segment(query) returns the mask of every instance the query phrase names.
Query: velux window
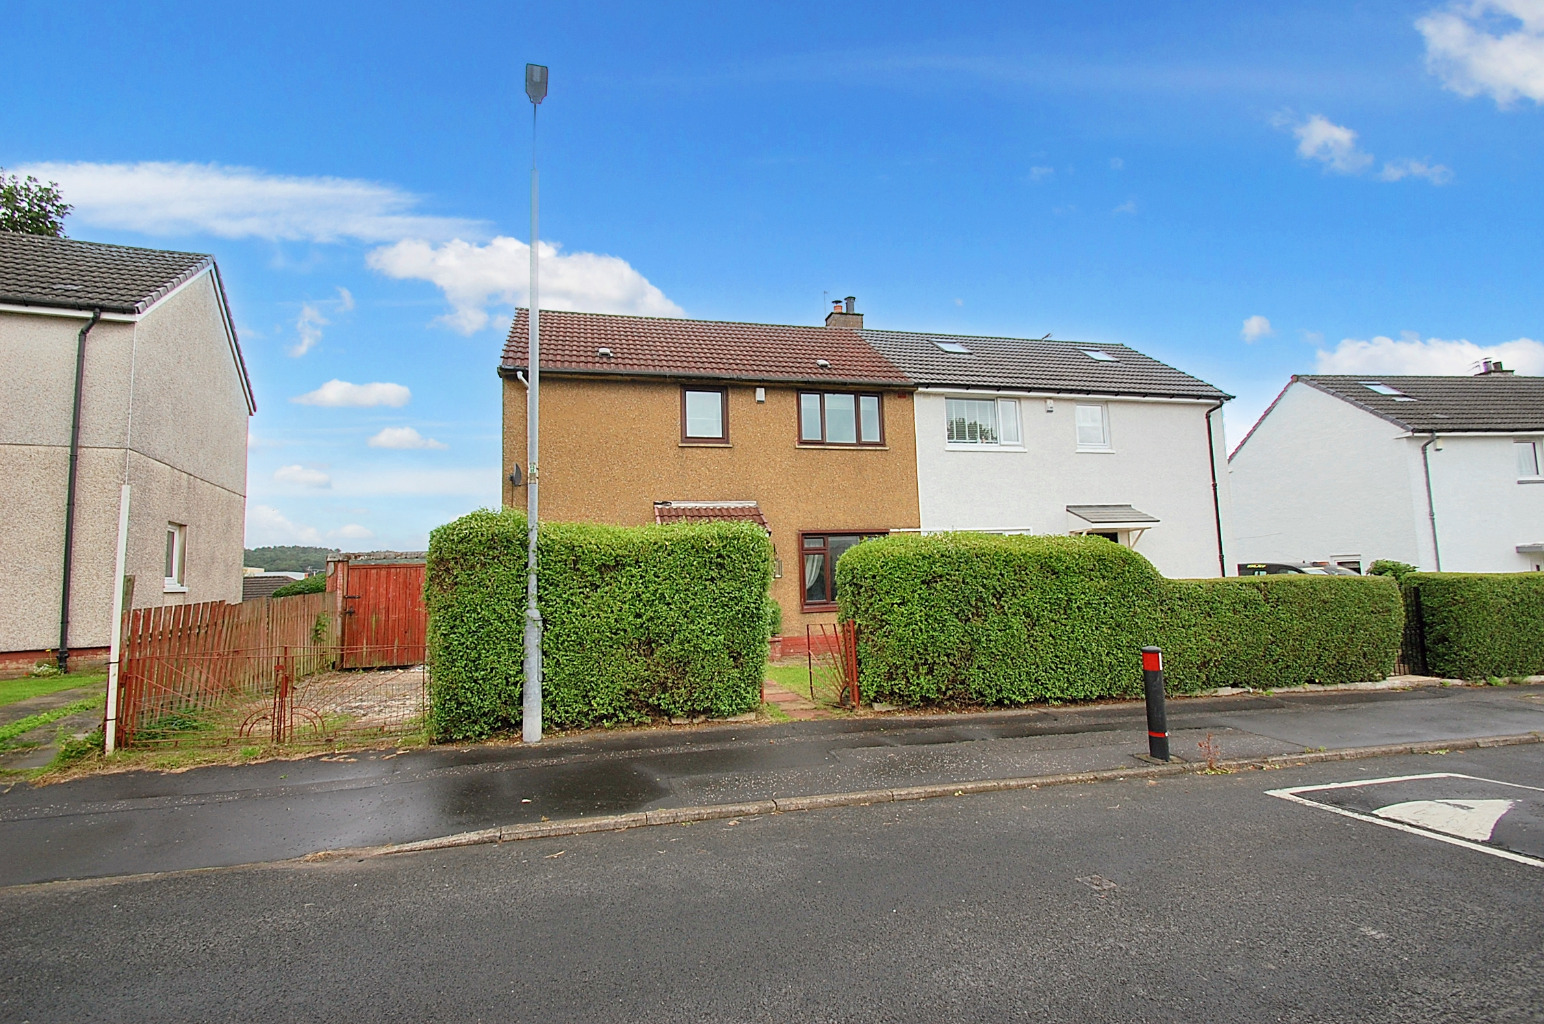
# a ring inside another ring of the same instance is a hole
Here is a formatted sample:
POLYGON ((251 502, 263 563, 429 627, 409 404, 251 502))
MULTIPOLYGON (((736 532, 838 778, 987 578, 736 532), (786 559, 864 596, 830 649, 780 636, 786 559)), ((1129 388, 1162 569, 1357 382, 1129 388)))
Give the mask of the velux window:
POLYGON ((874 445, 883 444, 881 396, 876 394, 859 394, 824 392, 802 392, 799 396, 799 440, 803 443, 874 445))
POLYGON ((832 606, 836 601, 836 588, 835 567, 840 555, 863 540, 884 535, 875 533, 821 534, 801 534, 801 548, 803 571, 803 592, 801 604, 805 609, 832 606))
POLYGON ((953 444, 1007 445, 1021 445, 1021 437, 1018 402, 1014 399, 974 399, 950 398, 946 401, 947 442, 953 444))
POLYGON ((681 418, 683 442, 727 442, 726 390, 721 388, 684 388, 682 392, 682 411, 681 418))

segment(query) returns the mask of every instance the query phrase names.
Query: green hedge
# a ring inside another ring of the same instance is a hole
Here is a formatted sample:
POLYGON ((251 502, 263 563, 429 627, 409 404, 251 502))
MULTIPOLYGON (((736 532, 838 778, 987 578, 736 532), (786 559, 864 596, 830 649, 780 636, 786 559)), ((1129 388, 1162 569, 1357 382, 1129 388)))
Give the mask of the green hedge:
POLYGON ((278 588, 268 596, 277 598, 325 592, 327 577, 325 573, 316 573, 278 588))
MULTIPOLYGON (((745 522, 627 528, 587 524, 543 523, 539 544, 539 605, 543 618, 543 724, 556 729, 642 721, 656 714, 725 716, 757 709, 767 652, 767 604, 773 553, 765 532, 745 522)), ((522 716, 526 520, 522 512, 482 510, 432 531, 427 559, 428 655, 430 667, 430 732, 441 740, 476 738, 519 727, 522 716)))
POLYGON ((1407 576, 1404 583, 1416 591, 1421 611, 1428 673, 1464 679, 1522 676, 1544 673, 1544 573, 1481 574, 1477 573, 1417 573, 1407 576))
POLYGON ((1274 576, 1203 580, 1166 580, 1138 553, 1099 538, 1003 536, 962 533, 869 540, 846 552, 836 567, 842 616, 858 622, 862 690, 873 699, 906 704, 937 703, 1008 704, 1137 695, 1141 692, 1140 647, 1153 644, 1164 648, 1167 683, 1175 693, 1228 685, 1270 688, 1310 682, 1335 683, 1381 678, 1392 672, 1404 618, 1399 590, 1392 580, 1360 577, 1274 576))

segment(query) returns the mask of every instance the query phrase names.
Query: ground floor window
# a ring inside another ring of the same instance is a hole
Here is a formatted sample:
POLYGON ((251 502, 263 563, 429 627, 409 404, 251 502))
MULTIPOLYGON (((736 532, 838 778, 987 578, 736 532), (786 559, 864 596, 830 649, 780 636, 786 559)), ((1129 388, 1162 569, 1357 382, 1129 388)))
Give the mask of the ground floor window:
POLYGON ((801 549, 803 573, 802 607, 807 610, 834 607, 837 598, 835 568, 840 555, 863 540, 885 535, 881 533, 801 533, 801 549))
POLYGON ((184 586, 184 569, 186 546, 186 528, 185 524, 167 523, 164 567, 165 571, 164 586, 169 589, 177 589, 184 586))

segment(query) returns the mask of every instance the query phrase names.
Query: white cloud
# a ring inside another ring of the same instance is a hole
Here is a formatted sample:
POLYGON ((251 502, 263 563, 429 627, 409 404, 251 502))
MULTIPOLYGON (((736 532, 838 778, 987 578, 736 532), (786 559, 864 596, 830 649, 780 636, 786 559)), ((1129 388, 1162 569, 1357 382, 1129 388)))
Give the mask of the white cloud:
POLYGON ((339 299, 337 300, 339 312, 347 312, 352 311, 355 307, 355 301, 350 290, 341 286, 337 286, 337 290, 339 294, 339 299))
POLYGON ((294 523, 272 506, 264 505, 255 505, 248 508, 245 521, 246 533, 245 546, 252 547, 275 545, 320 545, 324 542, 321 533, 313 527, 294 523))
POLYGON ((1053 177, 1055 173, 1054 168, 1049 166, 1031 166, 1028 177, 1030 182, 1036 184, 1040 183, 1053 177))
POLYGON ((1544 104, 1544 2, 1533 0, 1460 0, 1420 18, 1415 24, 1425 39, 1427 66, 1451 90, 1469 98, 1487 93, 1503 108, 1523 97, 1544 104))
POLYGON ((334 242, 351 239, 367 242, 390 242, 409 237, 440 240, 482 234, 479 222, 415 213, 420 198, 393 185, 357 179, 279 175, 251 168, 206 164, 159 162, 125 163, 37 163, 12 169, 16 172, 58 182, 66 199, 74 205, 73 222, 89 226, 125 230, 160 236, 208 234, 226 238, 256 237, 271 240, 334 242))
MULTIPOLYGON (((438 246, 422 239, 410 239, 371 251, 366 260, 371 267, 393 278, 427 280, 440 288, 453 309, 440 322, 467 336, 490 325, 489 305, 523 305, 529 302, 529 245, 513 238, 500 235, 484 246, 457 239, 438 246)), ((541 242, 541 303, 543 308, 674 317, 684 316, 684 311, 621 258, 593 253, 560 254, 558 244, 541 242)))
POLYGON ((1353 174, 1363 172, 1373 161, 1373 156, 1359 150, 1356 145, 1357 132, 1344 126, 1335 124, 1318 113, 1291 127, 1293 135, 1299 140, 1297 151, 1302 158, 1317 160, 1336 173, 1353 174))
POLYGON ((288 354, 293 357, 303 356, 321 340, 322 334, 321 327, 330 323, 313 304, 305 303, 296 322, 297 333, 299 337, 297 344, 288 350, 288 354))
POLYGON ((1246 343, 1252 343, 1263 337, 1274 335, 1274 330, 1268 319, 1262 315, 1252 315, 1244 320, 1242 325, 1241 336, 1246 343))
POLYGON ((275 481, 311 488, 327 488, 331 486, 331 480, 328 474, 320 470, 303 466, 299 464, 280 467, 273 475, 275 481))
POLYGON ((372 538, 375 534, 369 529, 359 524, 347 524, 342 527, 328 532, 329 537, 342 539, 359 540, 372 538))
POLYGON ((1398 340, 1380 335, 1369 340, 1343 339, 1333 351, 1317 351, 1317 372, 1328 374, 1450 375, 1472 375, 1481 359, 1499 360, 1509 369, 1528 375, 1544 375, 1544 343, 1524 337, 1494 346, 1479 346, 1467 340, 1422 339, 1415 332, 1404 332, 1398 340))
POLYGON ((1382 181, 1397 181, 1408 176, 1424 178, 1436 185, 1448 184, 1454 178, 1451 169, 1442 164, 1430 164, 1425 161, 1411 158, 1400 158, 1385 163, 1378 176, 1382 181))
POLYGON ((1125 202, 1118 205, 1111 210, 1112 214, 1135 214, 1137 211, 1137 204, 1134 199, 1130 199, 1125 202))
POLYGON ((403 450, 447 449, 447 445, 435 439, 422 437, 413 427, 388 427, 369 438, 368 443, 370 447, 403 450))
POLYGON ((400 384, 381 382, 355 384, 334 378, 313 391, 291 398, 291 403, 328 407, 368 407, 379 406, 400 407, 406 405, 411 399, 410 389, 400 384))

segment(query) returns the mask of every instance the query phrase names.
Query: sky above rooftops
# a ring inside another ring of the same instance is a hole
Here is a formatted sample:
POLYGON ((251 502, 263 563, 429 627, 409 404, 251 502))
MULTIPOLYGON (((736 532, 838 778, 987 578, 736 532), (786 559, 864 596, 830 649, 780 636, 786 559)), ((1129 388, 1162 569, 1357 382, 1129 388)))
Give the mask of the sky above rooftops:
POLYGON ((1460 373, 1487 354, 1527 373, 1544 373, 1537 239, 1544 213, 1536 172, 1544 147, 1544 12, 1536 2, 1012 5, 467 4, 434 10, 358 5, 124 5, 20 1, 7 6, 7 34, 39 41, 8 54, 8 102, 0 105, 0 166, 59 180, 77 209, 66 226, 73 238, 211 252, 220 261, 258 397, 249 470, 248 542, 417 549, 433 526, 499 498, 499 346, 514 303, 524 302, 531 133, 521 65, 529 59, 552 67, 541 127, 544 306, 815 325, 829 297, 856 294, 869 327, 1127 344, 1238 396, 1224 414, 1234 444, 1293 373, 1460 373), (105 39, 78 69, 46 40, 105 39))

